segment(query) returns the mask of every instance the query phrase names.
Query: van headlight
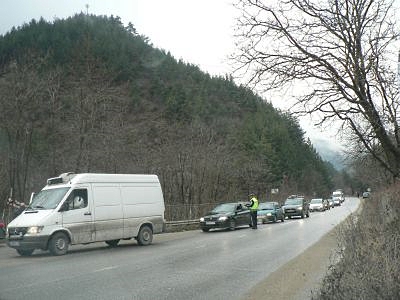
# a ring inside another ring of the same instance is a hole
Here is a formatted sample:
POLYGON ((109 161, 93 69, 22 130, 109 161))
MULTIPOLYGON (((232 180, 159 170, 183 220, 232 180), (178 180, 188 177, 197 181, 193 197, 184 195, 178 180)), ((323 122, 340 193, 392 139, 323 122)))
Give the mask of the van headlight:
POLYGON ((204 217, 202 217, 198 220, 201 222, 204 222, 204 217))
POLYGON ((225 216, 222 216, 221 218, 220 216, 218 220, 221 221, 225 221, 229 218, 225 216))
POLYGON ((28 227, 27 232, 29 234, 37 234, 41 232, 43 228, 43 226, 31 226, 33 227, 28 227))
POLYGON ((297 210, 302 210, 304 208, 302 207, 298 207, 297 210))

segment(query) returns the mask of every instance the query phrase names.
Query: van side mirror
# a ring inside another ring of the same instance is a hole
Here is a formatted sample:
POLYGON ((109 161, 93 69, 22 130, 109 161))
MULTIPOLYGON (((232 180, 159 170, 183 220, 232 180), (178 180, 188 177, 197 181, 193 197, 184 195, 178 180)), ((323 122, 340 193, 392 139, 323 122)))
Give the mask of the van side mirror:
POLYGON ((31 204, 36 194, 35 192, 32 192, 30 197, 29 204, 31 204))

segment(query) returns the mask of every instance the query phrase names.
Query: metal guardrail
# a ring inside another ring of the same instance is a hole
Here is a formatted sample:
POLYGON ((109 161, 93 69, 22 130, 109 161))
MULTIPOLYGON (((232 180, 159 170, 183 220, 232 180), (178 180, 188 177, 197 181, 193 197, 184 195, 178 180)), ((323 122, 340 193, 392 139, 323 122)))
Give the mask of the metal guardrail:
POLYGON ((176 232, 190 230, 199 229, 199 220, 197 219, 195 220, 190 220, 170 221, 166 221, 166 232, 176 232))
POLYGON ((177 226, 190 225, 197 224, 199 223, 199 219, 195 219, 197 220, 189 220, 173 221, 166 221, 166 225, 173 226, 177 226))

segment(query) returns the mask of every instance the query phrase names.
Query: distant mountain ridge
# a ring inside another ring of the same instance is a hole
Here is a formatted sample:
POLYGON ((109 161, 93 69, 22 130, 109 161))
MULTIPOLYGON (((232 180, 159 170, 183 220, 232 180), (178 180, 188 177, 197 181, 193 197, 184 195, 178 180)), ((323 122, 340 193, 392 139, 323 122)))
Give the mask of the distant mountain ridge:
POLYGON ((323 139, 317 139, 319 138, 315 139, 312 139, 312 143, 315 148, 323 160, 330 162, 335 168, 335 169, 340 171, 341 170, 345 168, 343 155, 341 153, 339 148, 335 147, 332 146, 332 144, 323 139))

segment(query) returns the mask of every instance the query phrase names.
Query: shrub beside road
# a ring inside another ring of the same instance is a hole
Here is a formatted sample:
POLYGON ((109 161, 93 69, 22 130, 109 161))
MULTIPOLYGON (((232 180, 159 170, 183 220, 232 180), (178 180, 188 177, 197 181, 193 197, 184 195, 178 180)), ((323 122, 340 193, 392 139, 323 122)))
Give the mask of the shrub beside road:
POLYGON ((373 193, 370 198, 364 199, 363 209, 357 219, 349 219, 343 227, 343 231, 338 236, 340 261, 330 267, 330 272, 324 279, 319 293, 314 296, 314 300, 347 299, 400 299, 400 251, 400 185, 395 185, 379 193, 373 193))

